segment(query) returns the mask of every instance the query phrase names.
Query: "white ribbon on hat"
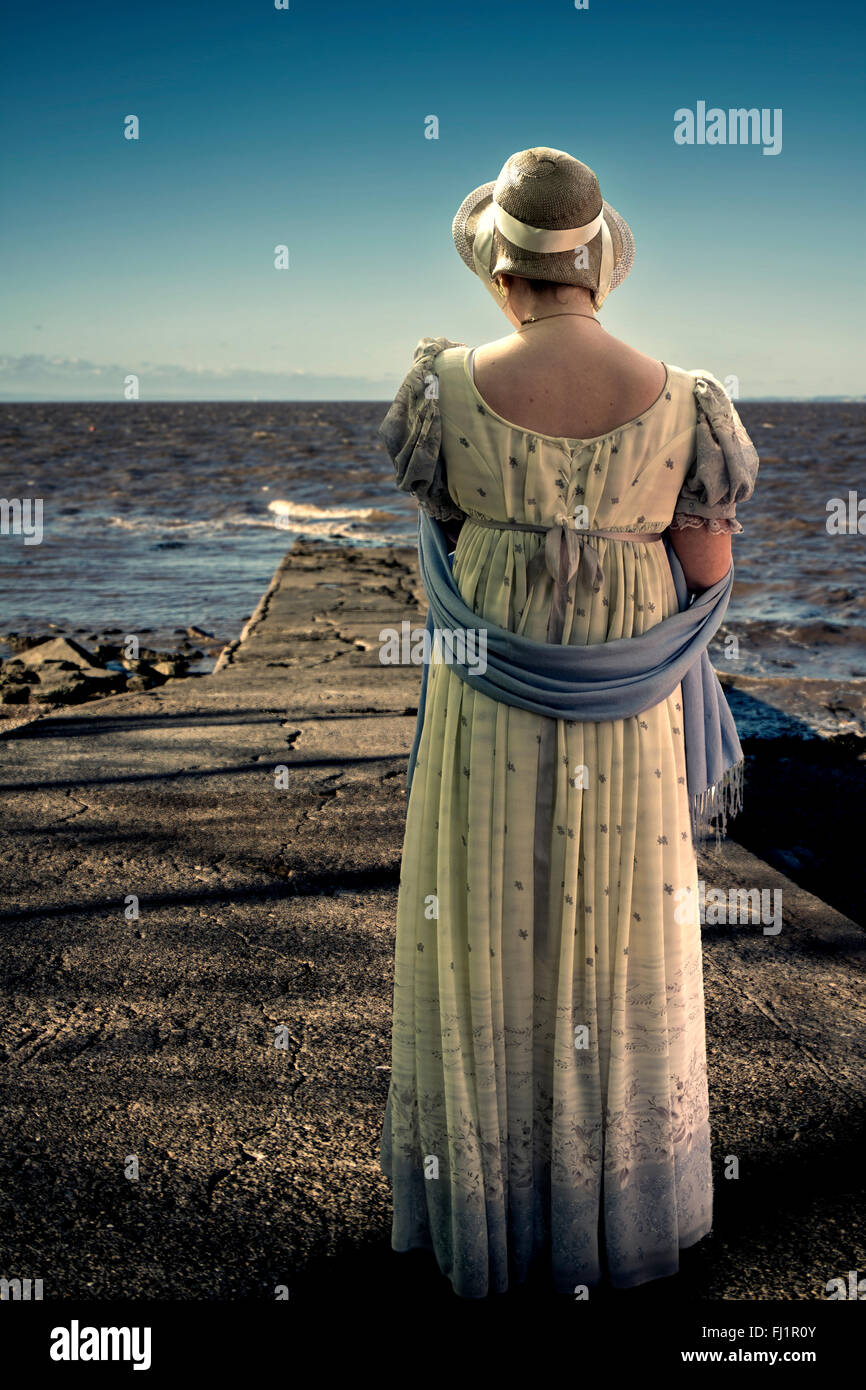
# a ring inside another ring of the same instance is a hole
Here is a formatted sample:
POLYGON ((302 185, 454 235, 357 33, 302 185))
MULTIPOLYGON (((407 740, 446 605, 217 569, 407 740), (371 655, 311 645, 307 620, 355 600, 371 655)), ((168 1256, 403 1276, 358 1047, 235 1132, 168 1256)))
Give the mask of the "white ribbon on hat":
POLYGON ((522 222, 510 215, 494 200, 493 205, 495 223, 498 229, 509 241, 523 249, 545 253, 560 252, 575 249, 593 239, 601 229, 603 222, 603 207, 597 216, 585 225, 567 229, 554 230, 538 228, 522 222))
POLYGON ((594 309, 599 309, 610 291, 612 275, 614 267, 614 252, 611 234, 606 220, 603 219, 601 228, 602 236, 602 252, 598 286, 592 297, 594 309))
POLYGON ((479 216, 472 243, 472 254, 478 276, 499 306, 502 307, 503 297, 498 290, 490 275, 493 244, 494 216, 493 204, 491 202, 479 216))
POLYGON ((524 249, 547 253, 566 250, 576 250, 602 232, 602 251, 598 286, 593 295, 593 305, 598 310, 610 291, 614 262, 613 242, 604 214, 604 206, 595 219, 581 227, 554 231, 532 227, 515 219, 493 200, 478 217, 472 244, 472 254, 478 276, 501 308, 502 298, 490 275, 494 226, 512 243, 524 249))

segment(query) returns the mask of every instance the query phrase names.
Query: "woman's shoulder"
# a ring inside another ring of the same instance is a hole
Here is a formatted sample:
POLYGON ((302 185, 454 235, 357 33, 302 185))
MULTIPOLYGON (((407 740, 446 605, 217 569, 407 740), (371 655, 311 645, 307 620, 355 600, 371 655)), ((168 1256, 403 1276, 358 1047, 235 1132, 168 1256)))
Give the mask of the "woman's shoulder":
POLYGON ((477 345, 473 350, 476 357, 494 357, 507 356, 510 350, 522 346, 522 340, 516 332, 512 332, 499 338, 477 345))

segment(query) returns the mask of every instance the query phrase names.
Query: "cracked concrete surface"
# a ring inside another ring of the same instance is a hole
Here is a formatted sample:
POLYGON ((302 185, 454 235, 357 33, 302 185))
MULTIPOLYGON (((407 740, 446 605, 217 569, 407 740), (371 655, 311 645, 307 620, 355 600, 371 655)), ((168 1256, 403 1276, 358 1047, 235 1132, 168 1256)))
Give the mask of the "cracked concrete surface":
MULTIPOLYGON (((0 1275, 43 1278, 46 1298, 270 1299, 282 1283, 298 1298, 342 1297, 361 1280, 388 1300, 453 1297, 425 1256, 399 1257, 389 1251, 389 1187, 376 1162, 388 1078, 393 936, 403 825, 405 765, 413 734, 420 671, 378 664, 379 629, 424 621, 415 555, 407 550, 345 550, 309 542, 290 550, 253 616, 214 674, 39 717, 0 739, 5 828, 2 853, 4 997, 0 1019, 0 1074, 5 1078, 0 1169, 0 1275)), ((645 1296, 688 1299, 819 1298, 828 1278, 866 1263, 853 1211, 860 1185, 857 1131, 863 1104, 863 934, 857 926, 733 842, 718 856, 701 856, 702 875, 710 885, 783 888, 784 930, 766 937, 758 924, 705 927, 705 972, 717 1186, 715 1234, 684 1257, 683 1273, 645 1296), (722 1177, 730 1155, 741 1161, 736 1182, 722 1177)))

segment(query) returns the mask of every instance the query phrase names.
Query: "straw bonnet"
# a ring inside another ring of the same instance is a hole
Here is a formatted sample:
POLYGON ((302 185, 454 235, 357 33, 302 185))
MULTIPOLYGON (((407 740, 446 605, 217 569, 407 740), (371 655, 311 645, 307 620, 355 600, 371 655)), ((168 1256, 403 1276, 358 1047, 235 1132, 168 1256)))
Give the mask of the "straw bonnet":
POLYGON ((501 271, 525 278, 582 286, 591 290, 594 309, 599 309, 610 290, 621 284, 632 268, 635 242, 627 222, 603 199, 597 177, 589 167, 567 153, 547 147, 536 147, 510 155, 495 182, 482 185, 465 198, 453 220, 452 233, 459 255, 501 305, 503 294, 493 281, 501 271))

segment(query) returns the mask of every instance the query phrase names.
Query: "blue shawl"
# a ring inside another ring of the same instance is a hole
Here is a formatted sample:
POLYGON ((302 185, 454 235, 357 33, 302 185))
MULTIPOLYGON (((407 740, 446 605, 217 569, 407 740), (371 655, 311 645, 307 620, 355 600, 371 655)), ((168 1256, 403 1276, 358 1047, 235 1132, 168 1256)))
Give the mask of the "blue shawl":
MULTIPOLYGON (((680 609, 641 635, 588 646, 563 645, 535 641, 482 619, 462 598, 452 572, 453 559, 441 528, 423 508, 419 508, 418 546, 421 577, 428 597, 427 632, 432 643, 434 632, 486 631, 486 672, 451 661, 455 675, 481 694, 549 718, 576 721, 608 721, 633 717, 665 700, 681 682, 685 755, 693 839, 715 832, 717 842, 727 829, 727 818, 742 808, 743 756, 732 715, 706 649, 722 621, 733 587, 733 566, 719 582, 690 599, 682 568, 666 534, 664 539, 680 609)), ((406 791, 408 798, 423 727, 428 669, 425 660, 414 740, 410 755, 406 791)))

